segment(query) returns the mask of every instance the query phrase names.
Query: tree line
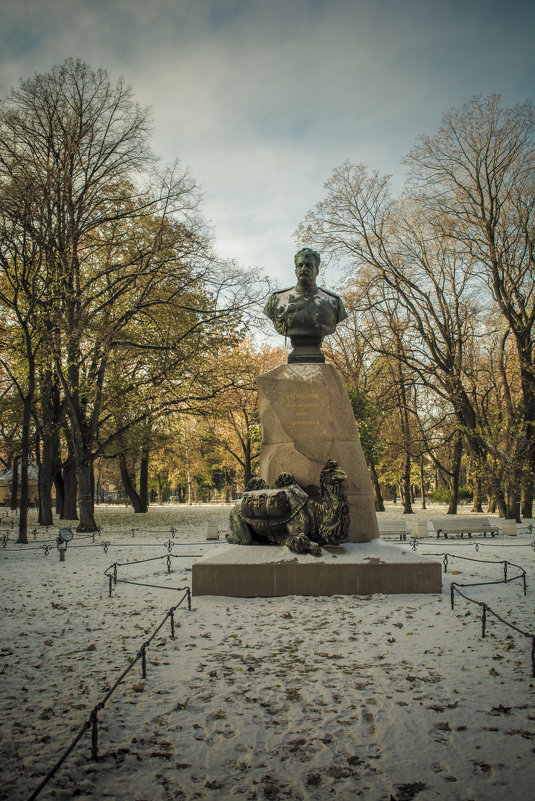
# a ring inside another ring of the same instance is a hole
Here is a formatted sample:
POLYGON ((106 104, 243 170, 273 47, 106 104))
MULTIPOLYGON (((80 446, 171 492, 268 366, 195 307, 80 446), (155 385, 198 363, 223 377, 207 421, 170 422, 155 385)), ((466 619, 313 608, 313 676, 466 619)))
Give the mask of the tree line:
POLYGON ((60 517, 79 520, 78 531, 94 531, 94 463, 101 456, 118 456, 125 484, 132 493, 125 454, 136 448, 142 460, 140 508, 146 507, 147 462, 151 429, 162 416, 177 411, 194 411, 236 380, 220 355, 243 337, 244 317, 257 289, 249 276, 214 256, 210 234, 199 212, 199 192, 188 170, 177 163, 163 170, 149 147, 150 112, 136 104, 129 88, 79 60, 70 59, 49 72, 20 82, 0 106, 0 388, 2 459, 12 467, 15 483, 20 470, 20 542, 27 539, 28 465, 33 457, 39 468, 40 523, 52 523, 51 489, 54 483, 60 517))
POLYGON ((325 194, 300 225, 296 235, 340 263, 346 271, 345 298, 350 314, 331 345, 331 357, 341 370, 356 399, 368 409, 366 418, 373 427, 384 453, 368 453, 368 461, 378 491, 377 467, 398 482, 406 513, 411 511, 411 484, 422 483, 430 465, 447 478, 451 488, 450 512, 456 508, 462 463, 468 459, 467 475, 474 495, 474 509, 480 511, 484 492, 502 517, 532 517, 535 465, 535 274, 534 109, 528 102, 504 109, 499 95, 473 98, 459 109, 446 112, 435 135, 421 136, 404 160, 409 177, 399 197, 392 194, 390 178, 359 164, 346 163, 336 169, 325 187, 325 194))

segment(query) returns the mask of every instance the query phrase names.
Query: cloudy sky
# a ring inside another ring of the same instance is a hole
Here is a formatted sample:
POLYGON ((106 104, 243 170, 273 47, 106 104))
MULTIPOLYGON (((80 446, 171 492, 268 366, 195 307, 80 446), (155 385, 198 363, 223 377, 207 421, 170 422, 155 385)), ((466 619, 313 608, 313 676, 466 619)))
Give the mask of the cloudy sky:
POLYGON ((525 0, 247 0, 0 0, 0 96, 4 97, 20 78, 46 71, 69 56, 80 57, 93 66, 107 68, 112 78, 124 76, 141 104, 153 106, 155 150, 165 163, 178 159, 189 167, 204 192, 204 213, 214 228, 217 251, 247 267, 264 268, 277 282, 289 283, 295 246, 293 232, 309 208, 322 198, 323 186, 335 167, 348 159, 394 175, 397 187, 402 183, 401 157, 408 151, 418 134, 434 132, 444 111, 459 106, 476 94, 501 93, 505 106, 534 97, 535 3, 525 0))

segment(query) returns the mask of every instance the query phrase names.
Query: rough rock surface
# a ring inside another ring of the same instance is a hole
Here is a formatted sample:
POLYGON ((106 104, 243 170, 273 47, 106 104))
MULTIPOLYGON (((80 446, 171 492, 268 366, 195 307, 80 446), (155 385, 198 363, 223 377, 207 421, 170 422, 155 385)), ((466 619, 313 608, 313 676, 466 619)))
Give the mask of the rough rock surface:
POLYGON ((319 474, 327 459, 335 459, 348 475, 346 490, 350 507, 349 542, 369 541, 379 537, 375 507, 375 497, 359 438, 351 406, 342 377, 332 364, 284 364, 258 377, 259 404, 263 435, 260 463, 260 474, 271 487, 279 474, 286 471, 292 473, 302 488, 319 487, 319 474))

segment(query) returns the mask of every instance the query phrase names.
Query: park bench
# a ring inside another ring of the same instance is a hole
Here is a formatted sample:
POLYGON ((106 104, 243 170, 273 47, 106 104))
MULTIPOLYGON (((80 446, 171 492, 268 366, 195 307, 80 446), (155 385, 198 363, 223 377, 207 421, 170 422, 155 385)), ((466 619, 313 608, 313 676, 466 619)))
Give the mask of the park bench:
POLYGON ((404 542, 407 538, 407 534, 412 535, 412 528, 407 520, 391 519, 382 519, 378 517, 378 523, 379 533, 381 537, 385 536, 394 536, 404 542))
POLYGON ((441 533, 446 540, 449 535, 456 534, 463 538, 465 533, 470 538, 475 534, 482 534, 485 538, 488 532, 493 537, 500 533, 500 529, 495 523, 491 523, 489 518, 483 517, 457 516, 448 517, 436 518, 431 520, 431 524, 436 532, 437 539, 439 540, 441 533))

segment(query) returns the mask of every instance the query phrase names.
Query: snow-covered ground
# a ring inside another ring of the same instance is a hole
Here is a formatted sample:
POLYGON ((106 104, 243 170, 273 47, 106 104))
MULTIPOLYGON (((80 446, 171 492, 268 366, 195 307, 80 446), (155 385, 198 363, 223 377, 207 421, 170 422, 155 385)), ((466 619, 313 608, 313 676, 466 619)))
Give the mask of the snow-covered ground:
MULTIPOLYGON (((532 799, 535 776, 535 680, 531 675, 531 641, 488 614, 486 638, 481 638, 481 609, 457 596, 454 611, 450 609, 449 584, 501 579, 504 558, 527 569, 527 597, 519 581, 463 590, 523 630, 535 634, 535 534, 514 537, 420 542, 417 553, 446 553, 488 561, 449 560, 441 595, 389 595, 239 599, 215 597, 193 598, 193 610, 177 609, 174 640, 167 620, 147 651, 147 678, 143 679, 138 661, 99 713, 98 760, 91 759, 91 734, 86 732, 38 798, 155 801, 175 799, 283 799, 397 801, 532 799)), ((25 801, 80 731, 89 715, 181 596, 174 588, 190 585, 192 560, 218 545, 203 543, 207 519, 226 529, 229 507, 189 507, 153 507, 143 516, 118 508, 99 508, 96 515, 103 531, 94 541, 76 535, 61 563, 55 546, 46 557, 39 541, 17 547, 15 532, 0 553, 2 596, 0 671, 0 760, 2 801, 25 801), (112 564, 156 557, 164 558, 118 569, 118 578, 158 585, 165 589, 118 582, 109 598, 105 570, 112 564), (174 534, 172 573, 166 571, 171 526, 174 534)), ((417 515, 441 516, 446 509, 435 507, 417 515)), ((401 507, 390 506, 385 517, 401 516, 401 507)), ((0 536, 10 524, 0 521, 0 536)), ((41 529, 36 540, 47 539, 41 529)))

